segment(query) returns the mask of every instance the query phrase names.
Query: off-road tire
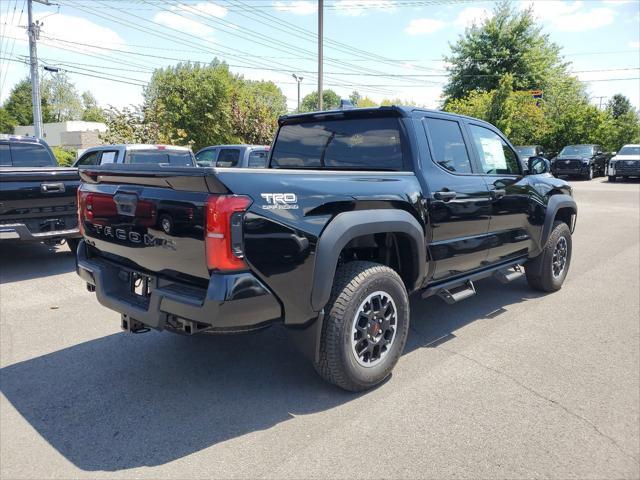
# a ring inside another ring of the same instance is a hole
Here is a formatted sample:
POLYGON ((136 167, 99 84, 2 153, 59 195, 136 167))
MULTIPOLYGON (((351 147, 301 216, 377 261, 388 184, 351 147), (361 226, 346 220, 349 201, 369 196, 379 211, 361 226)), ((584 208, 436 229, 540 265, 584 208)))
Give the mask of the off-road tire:
POLYGON ((527 281, 530 287, 536 290, 547 292, 554 292, 561 288, 569 269, 571 261, 572 245, 572 238, 569 226, 565 222, 557 221, 553 224, 553 229, 541 253, 537 256, 525 264, 525 272, 527 281), (560 276, 554 276, 553 271, 553 259, 554 251, 561 237, 566 238, 567 250, 567 254, 566 263, 560 276))
POLYGON ((314 363, 315 370, 326 380, 346 390, 355 392, 369 389, 381 383, 388 377, 404 350, 409 329, 409 305, 407 292, 400 276, 391 268, 374 262, 362 261, 353 261, 339 267, 335 276, 330 299, 327 305, 320 341, 319 361, 314 363), (368 367, 360 365, 352 349, 351 341, 354 318, 363 301, 371 294, 380 290, 392 298, 396 308, 396 321, 395 338, 389 349, 376 365, 368 367))
POLYGON ((610 176, 612 175, 608 176, 608 182, 616 182, 616 176, 610 176))

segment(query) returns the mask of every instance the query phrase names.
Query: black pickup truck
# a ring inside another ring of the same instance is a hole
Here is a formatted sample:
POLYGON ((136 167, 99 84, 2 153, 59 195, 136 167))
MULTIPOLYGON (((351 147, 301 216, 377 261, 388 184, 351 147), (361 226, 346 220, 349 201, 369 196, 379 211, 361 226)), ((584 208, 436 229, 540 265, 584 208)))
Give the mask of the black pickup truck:
POLYGON ((65 240, 72 252, 76 251, 80 238, 77 222, 76 191, 81 181, 76 168, 59 168, 53 153, 44 140, 26 136, 0 135, 0 241, 31 241, 58 244, 65 240))
POLYGON ((140 167, 132 166, 89 167, 80 170, 83 182, 79 190, 80 224, 84 237, 78 250, 77 272, 102 304, 122 314, 122 328, 134 332, 155 328, 186 334, 239 332, 259 329, 278 321, 284 324, 324 379, 353 392, 373 387, 388 376, 403 351, 409 329, 409 293, 419 291, 423 297, 437 295, 451 304, 475 294, 474 280, 492 275, 507 283, 525 273, 531 287, 548 292, 560 289, 569 269, 577 207, 567 182, 551 177, 547 159, 531 158, 525 171, 509 141, 494 126, 472 118, 406 107, 383 107, 282 116, 266 169, 140 167), (168 215, 175 220, 172 233, 164 231, 159 221, 168 215))

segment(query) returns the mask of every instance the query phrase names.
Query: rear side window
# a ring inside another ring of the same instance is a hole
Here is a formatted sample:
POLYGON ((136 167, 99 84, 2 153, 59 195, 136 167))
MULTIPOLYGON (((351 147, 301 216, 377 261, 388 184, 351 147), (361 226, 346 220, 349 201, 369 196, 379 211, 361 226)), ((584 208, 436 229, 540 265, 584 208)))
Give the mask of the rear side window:
POLYGON ((276 139, 271 159, 271 168, 316 168, 359 170, 403 170, 403 146, 399 120, 391 117, 377 118, 345 119, 329 120, 281 126, 276 139))
POLYGON ((173 166, 193 166, 191 152, 187 151, 154 150, 131 150, 128 155, 128 162, 132 164, 169 164, 173 166))
POLYGON ((255 151, 250 152, 248 159, 248 168, 264 168, 267 166, 268 156, 268 151, 264 150, 257 150, 259 151, 253 150, 255 151))
POLYGON ((216 163, 216 167, 232 168, 238 166, 239 161, 240 157, 240 150, 236 149, 221 149, 216 163))
POLYGON ((432 118, 425 118, 425 123, 427 127, 429 134, 431 154, 434 161, 444 169, 454 173, 462 173, 467 174, 472 173, 472 167, 459 124, 454 121, 432 118))
POLYGON ((13 166, 18 167, 32 167, 55 166, 56 162, 52 158, 48 150, 44 146, 34 143, 15 143, 10 145, 13 166))
POLYGON ((9 145, 7 144, 0 144, 0 166, 10 166, 12 165, 9 145))

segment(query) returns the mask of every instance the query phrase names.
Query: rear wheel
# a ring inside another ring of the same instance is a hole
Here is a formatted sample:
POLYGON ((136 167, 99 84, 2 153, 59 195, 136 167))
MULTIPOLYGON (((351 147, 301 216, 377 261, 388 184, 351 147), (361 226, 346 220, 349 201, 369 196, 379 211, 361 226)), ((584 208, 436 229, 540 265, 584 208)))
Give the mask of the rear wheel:
POLYGON ((561 288, 569 269, 571 259, 572 245, 572 239, 571 232, 567 224, 563 222, 558 221, 554 223, 553 230, 545 246, 540 254, 536 257, 530 260, 525 266, 526 277, 529 284, 533 289, 548 292, 558 291, 561 288))
POLYGON ((314 366, 319 374, 326 380, 346 390, 361 391, 374 387, 388 377, 404 349, 409 328, 409 306, 407 292, 399 275, 390 268, 373 262, 355 261, 341 266, 337 271, 322 331, 319 360, 314 366))

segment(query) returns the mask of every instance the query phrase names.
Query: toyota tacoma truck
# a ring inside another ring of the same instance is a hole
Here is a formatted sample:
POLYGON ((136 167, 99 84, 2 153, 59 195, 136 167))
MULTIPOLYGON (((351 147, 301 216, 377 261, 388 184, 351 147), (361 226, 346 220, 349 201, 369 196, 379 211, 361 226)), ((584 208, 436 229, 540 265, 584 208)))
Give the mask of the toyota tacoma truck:
POLYGON ((34 137, 7 135, 2 134, 0 138, 0 241, 20 241, 43 242, 51 245, 66 242, 72 252, 76 251, 80 238, 77 220, 76 191, 80 183, 77 169, 59 167, 51 150, 45 141, 34 137))
POLYGON ((121 313, 122 328, 133 333, 153 328, 185 334, 218 334, 258 330, 277 322, 283 324, 322 377, 346 390, 361 391, 377 385, 388 376, 403 351, 409 330, 409 294, 435 295, 452 304, 475 294, 474 281, 491 275, 506 283, 524 275, 532 288, 550 293, 561 288, 569 269, 577 207, 568 184, 549 175, 549 161, 538 156, 529 160, 526 172, 511 144, 495 126, 472 118, 408 107, 379 107, 282 116, 270 153, 268 169, 129 166, 88 167, 80 170, 83 182, 78 193, 80 225, 84 238, 78 250, 77 272, 102 305, 121 313), (175 219, 171 233, 163 229, 161 218, 175 219))

